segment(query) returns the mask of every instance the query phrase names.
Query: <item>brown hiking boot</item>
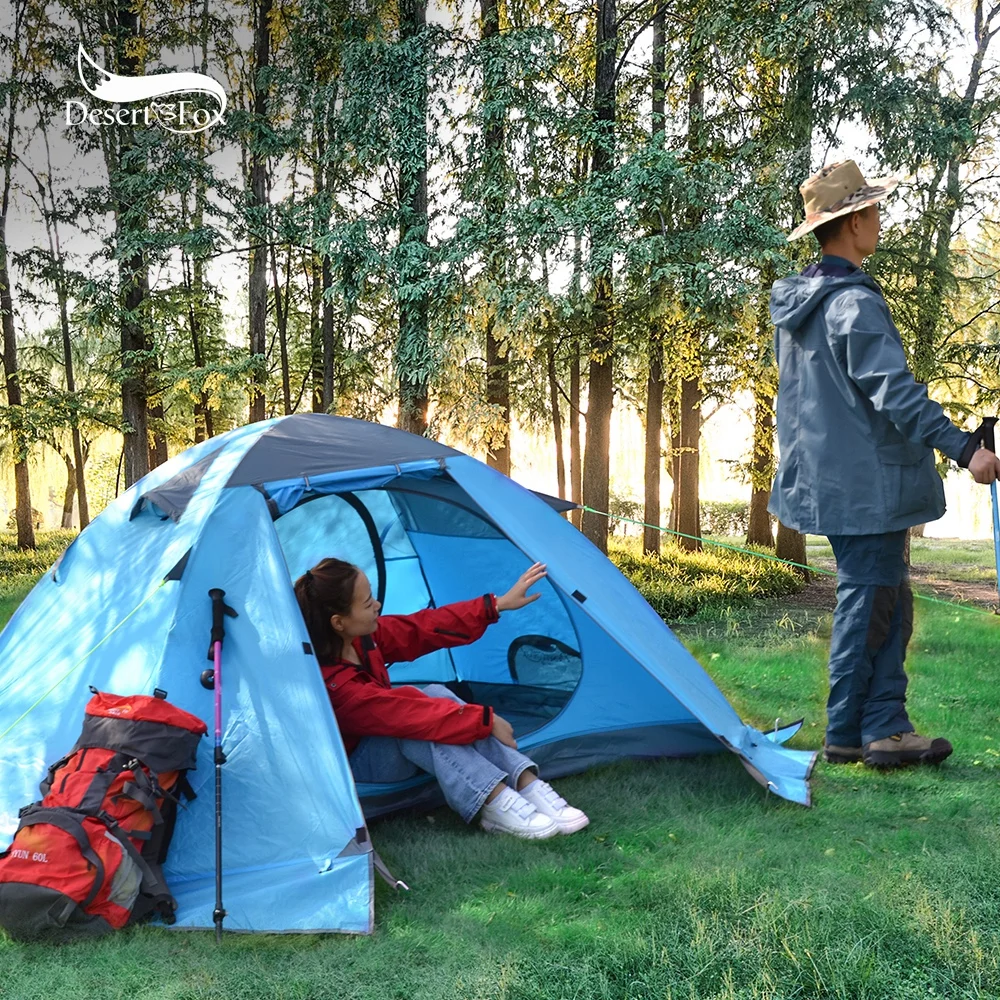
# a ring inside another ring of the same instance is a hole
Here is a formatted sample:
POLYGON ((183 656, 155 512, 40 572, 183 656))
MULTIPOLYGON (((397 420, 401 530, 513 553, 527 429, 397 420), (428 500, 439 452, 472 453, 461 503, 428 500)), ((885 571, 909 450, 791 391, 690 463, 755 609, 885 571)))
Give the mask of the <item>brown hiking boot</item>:
POLYGON ((863 759, 863 748, 860 746, 843 746, 824 744, 823 751, 823 757, 828 762, 838 764, 844 764, 861 762, 863 759))
POLYGON ((863 760, 867 766, 877 768, 892 768, 912 763, 925 764, 938 764, 950 755, 953 749, 949 741, 942 738, 933 739, 921 736, 914 732, 903 732, 864 745, 863 760))

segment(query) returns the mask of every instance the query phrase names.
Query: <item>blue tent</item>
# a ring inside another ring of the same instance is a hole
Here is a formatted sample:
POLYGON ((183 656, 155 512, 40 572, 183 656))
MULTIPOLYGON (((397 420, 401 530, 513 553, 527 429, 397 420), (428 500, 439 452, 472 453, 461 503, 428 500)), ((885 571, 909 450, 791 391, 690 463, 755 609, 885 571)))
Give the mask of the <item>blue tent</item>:
MULTIPOLYGON (((0 637, 0 841, 14 834, 19 807, 35 799, 46 765, 68 751, 78 734, 89 685, 123 694, 163 688, 177 705, 211 722, 212 695, 201 687, 210 627, 209 588, 220 587, 240 617, 228 620, 224 660, 224 853, 226 928, 253 931, 371 931, 373 858, 364 818, 436 797, 430 778, 389 785, 355 785, 290 583, 326 554, 351 560, 366 570, 387 613, 407 613, 507 586, 536 559, 549 565, 539 601, 493 625, 479 642, 392 667, 395 682, 446 682, 467 698, 492 704, 513 723, 521 745, 551 778, 620 758, 689 755, 729 747, 757 780, 782 797, 808 805, 808 778, 815 755, 782 747, 797 726, 765 734, 743 723, 704 671, 612 563, 556 512, 570 505, 530 492, 478 461, 444 445, 383 426, 334 416, 303 414, 257 423, 201 443, 157 468, 110 505, 70 546, 24 601, 0 637)), ((177 927, 211 927, 214 898, 213 782, 210 740, 204 740, 192 782, 200 797, 180 815, 165 875, 179 903, 177 927)))

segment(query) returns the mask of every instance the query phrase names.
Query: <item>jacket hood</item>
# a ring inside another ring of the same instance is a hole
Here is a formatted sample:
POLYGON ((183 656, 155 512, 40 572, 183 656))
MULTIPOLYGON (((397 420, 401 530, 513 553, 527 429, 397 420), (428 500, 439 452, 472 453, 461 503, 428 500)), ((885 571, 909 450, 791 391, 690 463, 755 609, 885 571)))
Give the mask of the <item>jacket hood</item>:
POLYGON ((805 277, 801 275, 793 275, 775 282, 772 288, 770 300, 770 313, 773 324, 793 333, 803 328, 813 313, 828 296, 849 287, 860 286, 869 288, 877 292, 879 288, 868 275, 860 270, 845 276, 825 276, 805 277))

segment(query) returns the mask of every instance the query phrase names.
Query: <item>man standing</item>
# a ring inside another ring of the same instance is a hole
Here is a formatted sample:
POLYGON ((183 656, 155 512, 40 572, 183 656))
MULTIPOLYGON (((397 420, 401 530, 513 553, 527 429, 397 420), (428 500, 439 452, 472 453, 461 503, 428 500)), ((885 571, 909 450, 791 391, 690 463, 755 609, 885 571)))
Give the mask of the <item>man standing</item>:
POLYGON ((972 435, 954 426, 908 369, 901 339, 878 286, 860 267, 875 250, 880 230, 879 202, 897 187, 895 178, 867 183, 853 160, 829 165, 801 185, 807 219, 788 237, 791 241, 814 231, 824 254, 820 262, 774 284, 770 304, 779 374, 777 425, 780 462, 768 508, 786 525, 801 532, 827 534, 837 562, 837 603, 832 634, 825 759, 839 764, 862 760, 872 767, 892 767, 907 763, 939 763, 953 751, 949 741, 918 736, 906 714, 904 657, 912 629, 913 599, 903 554, 907 528, 940 518, 945 510, 943 483, 935 468, 934 448, 968 469, 979 483, 987 484, 1000 477, 1000 461, 994 453, 977 447, 972 435))

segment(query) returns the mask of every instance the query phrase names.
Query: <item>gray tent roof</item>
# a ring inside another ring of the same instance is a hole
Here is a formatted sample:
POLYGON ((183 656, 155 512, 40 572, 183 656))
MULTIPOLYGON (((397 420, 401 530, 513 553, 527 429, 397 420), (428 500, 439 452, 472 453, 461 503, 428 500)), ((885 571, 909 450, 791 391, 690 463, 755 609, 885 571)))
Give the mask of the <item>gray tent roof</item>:
MULTIPOLYGON (((461 456, 461 452, 432 440, 387 426, 356 419, 316 413, 289 415, 275 422, 247 452, 226 483, 226 487, 249 485, 256 486, 269 482, 434 459, 461 456)), ((146 499, 175 520, 180 517, 205 474, 224 448, 220 447, 164 483, 139 497, 136 512, 146 499)), ((577 504, 542 494, 538 494, 557 510, 574 509, 577 504)))

